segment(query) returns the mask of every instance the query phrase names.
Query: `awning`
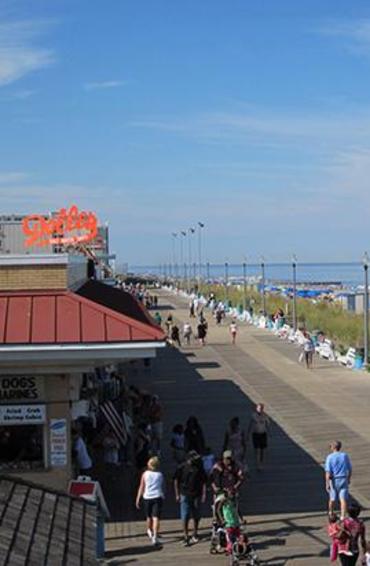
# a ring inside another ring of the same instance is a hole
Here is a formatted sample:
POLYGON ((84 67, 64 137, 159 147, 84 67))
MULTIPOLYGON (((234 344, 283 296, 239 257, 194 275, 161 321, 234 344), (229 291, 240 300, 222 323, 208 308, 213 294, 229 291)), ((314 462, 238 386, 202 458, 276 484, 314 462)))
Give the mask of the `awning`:
POLYGON ((156 348, 165 346, 165 334, 159 327, 152 323, 138 320, 70 291, 55 291, 9 292, 0 292, 0 365, 35 363, 57 363, 66 364, 70 362, 78 365, 79 361, 85 364, 112 360, 154 357, 156 348))

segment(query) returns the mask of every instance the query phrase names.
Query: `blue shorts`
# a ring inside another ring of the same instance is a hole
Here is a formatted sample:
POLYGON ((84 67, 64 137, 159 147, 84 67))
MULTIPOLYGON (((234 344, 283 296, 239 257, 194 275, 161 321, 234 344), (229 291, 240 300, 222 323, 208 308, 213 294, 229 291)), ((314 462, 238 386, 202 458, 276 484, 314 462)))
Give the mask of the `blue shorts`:
POLYGON ((337 501, 338 499, 347 500, 349 496, 348 484, 348 480, 345 476, 340 478, 333 478, 330 483, 330 501, 337 501))
POLYGON ((180 512, 181 520, 184 521, 189 520, 191 517, 195 520, 199 521, 201 516, 200 510, 201 504, 201 497, 195 497, 180 495, 180 512))

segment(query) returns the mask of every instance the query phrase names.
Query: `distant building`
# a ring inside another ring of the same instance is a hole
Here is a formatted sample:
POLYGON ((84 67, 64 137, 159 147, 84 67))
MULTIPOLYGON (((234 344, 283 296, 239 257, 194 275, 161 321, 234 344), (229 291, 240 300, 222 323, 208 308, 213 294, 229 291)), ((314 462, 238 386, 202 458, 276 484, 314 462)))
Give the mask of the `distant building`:
MULTIPOLYGON (((25 254, 49 254, 56 253, 59 251, 56 246, 48 245, 41 247, 36 245, 25 248, 24 243, 24 235, 22 229, 22 222, 27 215, 13 214, 7 215, 0 215, 0 254, 22 255, 25 254)), ((52 213, 44 215, 45 219, 49 218, 52 213)))
POLYGON ((340 302, 345 310, 358 314, 363 314, 364 310, 364 292, 357 292, 355 293, 348 293, 344 294, 344 292, 340 297, 340 302))

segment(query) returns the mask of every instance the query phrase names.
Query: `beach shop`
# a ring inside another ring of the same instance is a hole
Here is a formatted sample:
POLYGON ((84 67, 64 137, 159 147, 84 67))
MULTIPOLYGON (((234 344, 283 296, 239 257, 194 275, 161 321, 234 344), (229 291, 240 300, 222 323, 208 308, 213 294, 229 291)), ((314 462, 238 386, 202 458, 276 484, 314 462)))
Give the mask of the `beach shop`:
POLYGON ((148 314, 130 294, 97 281, 87 279, 87 260, 83 255, 58 253, 50 255, 0 255, 0 473, 10 474, 53 488, 66 490, 72 476, 71 433, 74 418, 84 410, 89 411, 89 402, 82 395, 86 382, 86 376, 98 376, 101 369, 114 364, 124 364, 132 360, 154 358, 157 349, 165 345, 165 336, 148 314))

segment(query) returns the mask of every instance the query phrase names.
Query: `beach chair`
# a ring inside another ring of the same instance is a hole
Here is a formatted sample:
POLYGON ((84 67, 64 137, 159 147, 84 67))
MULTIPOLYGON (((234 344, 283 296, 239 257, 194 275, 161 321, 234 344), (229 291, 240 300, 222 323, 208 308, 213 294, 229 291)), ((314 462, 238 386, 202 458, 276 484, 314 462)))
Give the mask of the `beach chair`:
POLYGON ((318 343, 318 344, 315 348, 315 350, 321 358, 326 359, 330 361, 335 361, 336 357, 332 341, 328 339, 326 339, 323 341, 318 343))
POLYGON ((349 348, 346 354, 337 356, 337 361, 341 364, 347 367, 352 368, 355 366, 356 350, 355 348, 349 348))
POLYGON ((288 339, 292 331, 292 329, 289 325, 285 324, 284 326, 277 330, 276 334, 277 334, 279 338, 284 339, 288 339))
POLYGON ((288 340, 299 345, 302 346, 304 345, 306 339, 301 330, 297 329, 294 333, 294 330, 290 335, 288 340))

